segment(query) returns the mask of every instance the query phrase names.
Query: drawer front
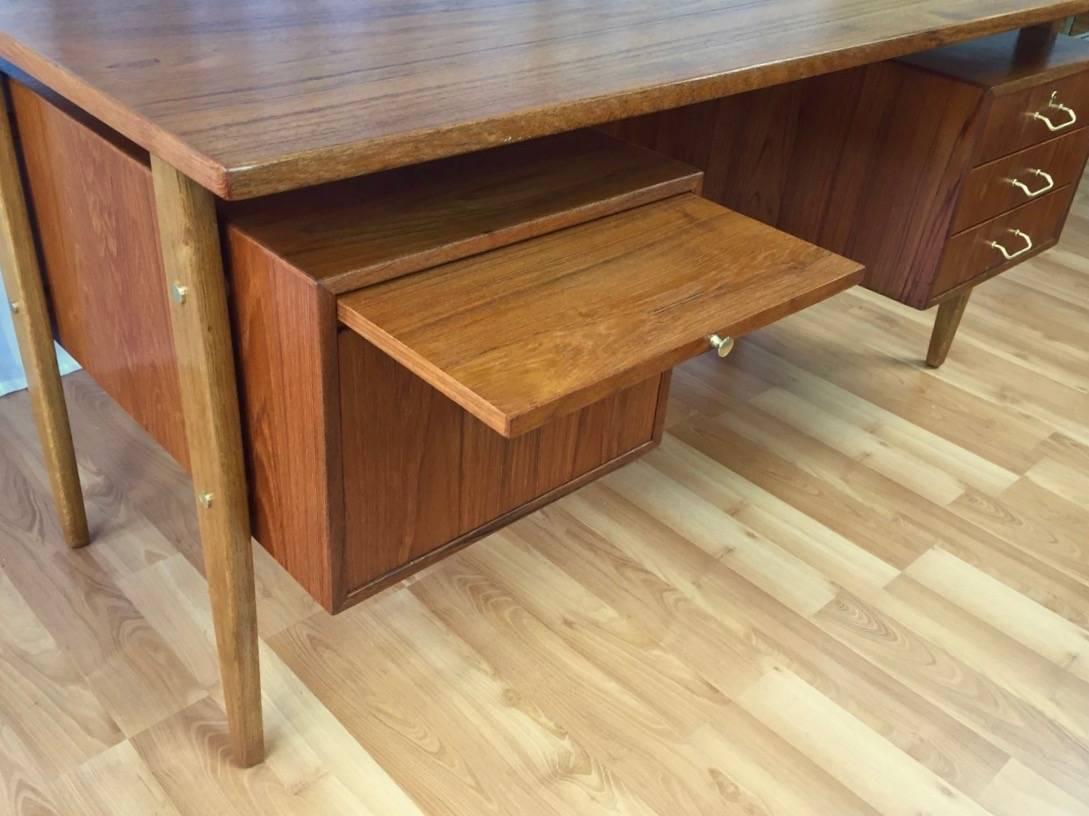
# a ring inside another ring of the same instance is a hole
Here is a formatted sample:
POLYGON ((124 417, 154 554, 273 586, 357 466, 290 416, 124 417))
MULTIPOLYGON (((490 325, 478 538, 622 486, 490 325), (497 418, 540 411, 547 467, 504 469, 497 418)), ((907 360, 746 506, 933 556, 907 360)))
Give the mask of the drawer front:
POLYGON ((950 233, 955 234, 1070 184, 1075 184, 1080 176, 1089 152, 1089 128, 1080 128, 1068 134, 978 167, 969 174, 960 194, 950 233))
POLYGON ((1018 92, 995 96, 986 122, 979 159, 980 163, 993 160, 1074 130, 1089 121, 1089 72, 1083 72, 1025 89, 1018 92))
POLYGON ((1070 185, 948 239, 933 289, 936 297, 963 283, 1007 268, 1053 245, 1058 239, 1075 190, 1075 186, 1070 185))

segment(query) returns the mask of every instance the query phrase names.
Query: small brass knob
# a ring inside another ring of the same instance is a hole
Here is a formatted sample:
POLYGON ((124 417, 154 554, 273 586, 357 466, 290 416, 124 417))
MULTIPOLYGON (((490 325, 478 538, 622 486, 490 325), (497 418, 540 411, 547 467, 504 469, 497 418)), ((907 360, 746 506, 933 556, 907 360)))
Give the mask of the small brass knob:
POLYGON ((711 346, 717 353, 720 358, 725 358, 730 354, 734 347, 734 339, 728 336, 723 337, 716 334, 709 337, 709 341, 711 346))

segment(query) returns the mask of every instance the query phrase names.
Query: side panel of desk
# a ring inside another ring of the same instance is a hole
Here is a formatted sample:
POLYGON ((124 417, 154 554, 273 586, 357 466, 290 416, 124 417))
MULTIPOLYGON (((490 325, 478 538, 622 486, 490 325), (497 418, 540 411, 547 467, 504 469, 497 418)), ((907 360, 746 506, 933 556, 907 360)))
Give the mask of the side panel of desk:
MULTIPOLYGON (((175 357, 157 235, 148 155, 69 107, 40 95, 38 91, 13 81, 14 105, 30 199, 58 338, 104 390, 187 470, 189 465, 175 357)), ((227 264, 235 332, 254 536, 326 607, 334 605, 333 564, 342 516, 336 391, 335 306, 332 296, 309 280, 258 264, 227 264)), ((252 248, 228 238, 223 244, 239 259, 252 248)))
POLYGON ((59 342, 152 437, 159 441, 183 467, 188 468, 188 456, 168 308, 161 281, 161 263, 154 217, 153 191, 146 154, 122 141, 107 138, 51 104, 20 82, 10 82, 33 219, 59 342))

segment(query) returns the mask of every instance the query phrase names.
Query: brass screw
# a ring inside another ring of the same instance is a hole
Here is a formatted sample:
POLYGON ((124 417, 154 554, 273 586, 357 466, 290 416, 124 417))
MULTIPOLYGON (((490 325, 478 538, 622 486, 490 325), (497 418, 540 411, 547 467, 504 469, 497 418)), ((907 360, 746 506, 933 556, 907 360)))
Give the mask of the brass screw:
POLYGON ((200 504, 206 509, 211 508, 212 504, 213 504, 214 494, 210 492, 205 492, 199 495, 199 500, 200 504))
POLYGON ((176 304, 180 305, 185 304, 189 290, 189 288, 178 282, 172 284, 171 292, 172 298, 176 304))

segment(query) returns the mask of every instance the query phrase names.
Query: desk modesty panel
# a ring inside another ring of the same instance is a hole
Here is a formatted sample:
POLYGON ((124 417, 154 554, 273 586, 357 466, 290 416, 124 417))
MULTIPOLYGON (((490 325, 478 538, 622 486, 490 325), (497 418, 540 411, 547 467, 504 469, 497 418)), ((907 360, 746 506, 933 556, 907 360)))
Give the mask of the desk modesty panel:
POLYGON ((678 3, 581 0, 565 3, 477 0, 442 5, 424 0, 328 0, 316 5, 290 0, 251 0, 241 3, 200 0, 6 0, 0 7, 0 59, 5 59, 223 198, 244 198, 301 187, 696 102, 913 53, 933 47, 1089 11, 1088 0, 908 0, 878 3, 871 0, 688 0, 678 3))

